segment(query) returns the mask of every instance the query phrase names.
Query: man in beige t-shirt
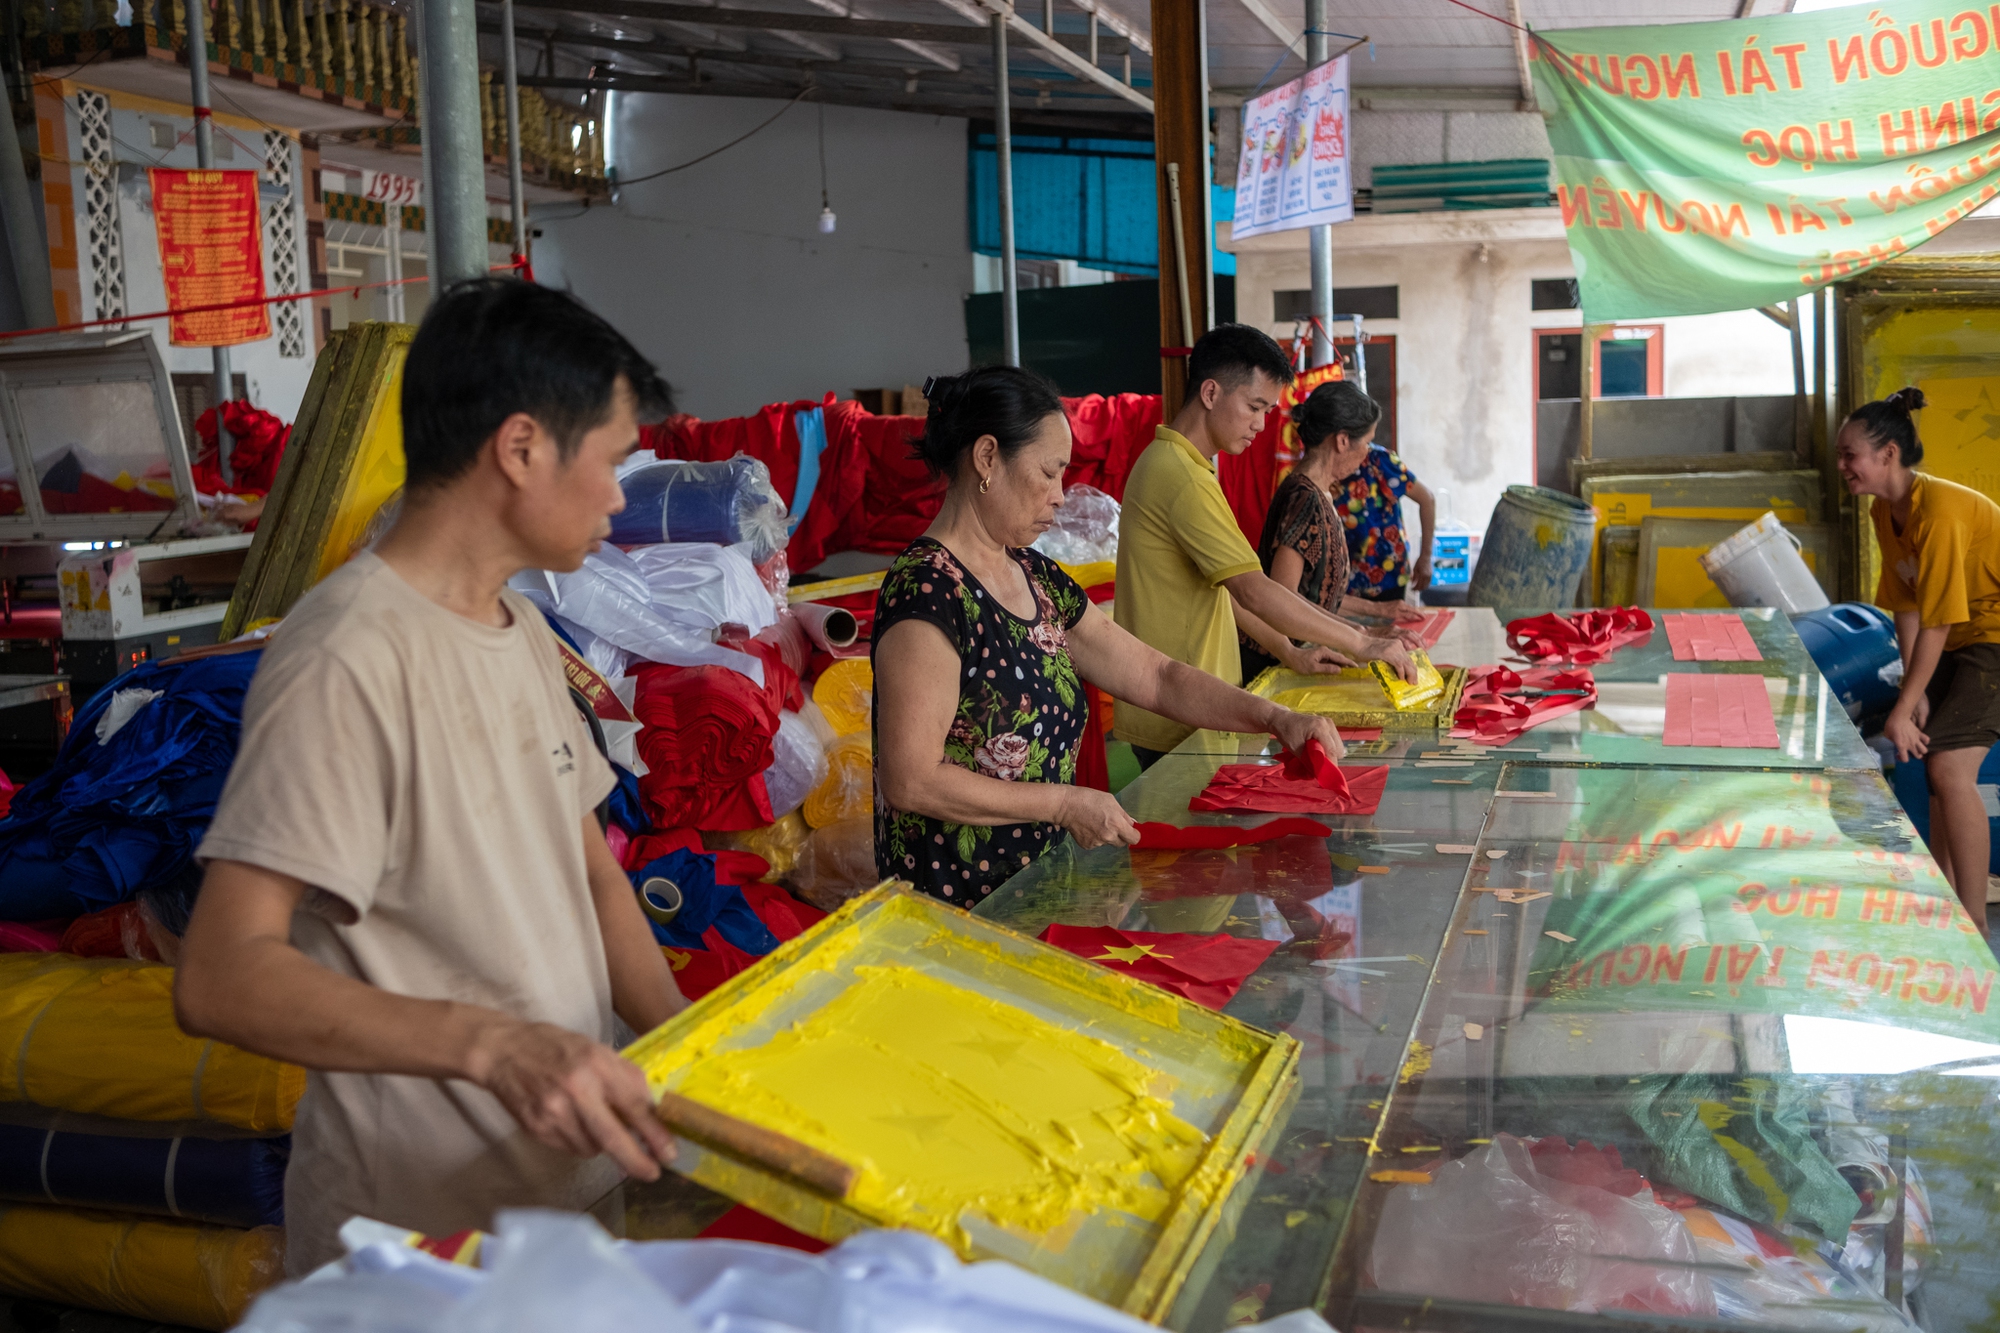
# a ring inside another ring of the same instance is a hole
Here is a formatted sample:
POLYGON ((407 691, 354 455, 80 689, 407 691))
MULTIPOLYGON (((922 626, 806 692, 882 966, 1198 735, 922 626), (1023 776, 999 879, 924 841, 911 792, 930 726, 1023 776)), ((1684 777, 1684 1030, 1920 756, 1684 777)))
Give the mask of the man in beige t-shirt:
POLYGON ((176 977, 181 1027, 309 1068, 286 1180, 287 1269, 296 1276, 340 1254, 336 1229, 356 1213, 439 1235, 489 1224, 496 1208, 526 1204, 583 1210, 628 1172, 652 1180, 672 1150, 638 1069, 611 1050, 615 1015, 644 1032, 685 1005, 593 813, 614 782, 570 700, 552 639, 535 608, 503 585, 520 568, 577 569, 623 503, 614 470, 637 443, 637 410, 665 408, 666 386, 628 342, 569 296, 506 278, 456 285, 433 304, 408 354, 402 403, 408 470, 404 508, 388 535, 304 596, 275 632, 246 701, 241 749, 199 855, 208 865, 176 977))

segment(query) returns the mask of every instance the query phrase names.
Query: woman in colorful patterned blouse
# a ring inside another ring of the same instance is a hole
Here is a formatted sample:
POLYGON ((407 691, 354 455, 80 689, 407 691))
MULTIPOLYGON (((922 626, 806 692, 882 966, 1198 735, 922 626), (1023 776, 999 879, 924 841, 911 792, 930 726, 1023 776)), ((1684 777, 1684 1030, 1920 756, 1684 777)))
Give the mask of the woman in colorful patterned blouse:
POLYGON ((1273 734, 1293 749, 1318 738, 1331 756, 1340 754, 1339 734, 1326 719, 1293 712, 1162 655, 1115 625, 1055 563, 1028 547, 1053 522, 1071 452, 1071 434, 1053 386, 1028 370, 991 366, 927 385, 929 414, 918 454, 950 483, 937 519, 884 576, 874 626, 877 866, 881 874, 907 880, 944 901, 971 907, 1068 833, 1083 848, 1137 841, 1137 829, 1112 794, 1071 784, 1089 709, 1080 682, 1191 726, 1273 734))
POLYGON ((1416 611, 1405 599, 1410 588, 1421 592, 1430 586, 1436 504, 1434 494, 1413 476, 1399 455, 1380 445, 1373 445, 1335 498, 1345 526, 1350 565, 1349 593, 1376 605, 1375 614, 1399 616, 1416 611), (1403 524, 1401 501, 1406 494, 1419 505, 1420 535, 1417 558, 1412 562, 1403 524))
MULTIPOLYGON (((1273 580, 1333 614, 1376 618, 1393 609, 1349 593, 1350 563, 1341 508, 1345 493, 1341 485, 1367 461, 1383 408, 1352 382, 1338 381, 1321 385, 1291 413, 1303 451, 1299 462, 1278 486, 1267 513, 1258 548, 1260 562, 1273 580)), ((1239 646, 1243 681, 1251 683, 1259 672, 1281 663, 1275 652, 1283 643, 1264 644, 1241 633, 1239 646)))

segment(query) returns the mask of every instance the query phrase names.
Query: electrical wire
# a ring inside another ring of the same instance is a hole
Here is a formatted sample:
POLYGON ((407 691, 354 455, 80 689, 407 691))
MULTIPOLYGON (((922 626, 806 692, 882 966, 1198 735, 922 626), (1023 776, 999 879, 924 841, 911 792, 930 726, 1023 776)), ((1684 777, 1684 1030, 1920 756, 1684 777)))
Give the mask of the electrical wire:
MULTIPOLYGON (((635 178, 617 180, 616 185, 620 189, 684 170, 716 156, 748 139, 774 123, 795 105, 815 91, 814 85, 808 84, 798 94, 764 122, 737 138, 707 153, 678 165, 635 178)), ((823 136, 822 131, 822 173, 824 173, 823 136)))

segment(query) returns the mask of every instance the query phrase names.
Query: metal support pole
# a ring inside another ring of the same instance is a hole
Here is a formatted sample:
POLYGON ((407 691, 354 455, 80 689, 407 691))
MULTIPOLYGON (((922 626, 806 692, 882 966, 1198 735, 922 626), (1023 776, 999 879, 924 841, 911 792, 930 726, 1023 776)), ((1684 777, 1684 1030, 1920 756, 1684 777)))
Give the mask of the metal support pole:
POLYGON ((527 209, 523 186, 517 61, 513 0, 502 0, 503 76, 507 142, 510 213, 513 239, 512 254, 517 261, 526 262, 530 254, 527 226, 527 209))
MULTIPOLYGON (((1333 362, 1337 356, 1332 339, 1332 324, 1334 317, 1333 277, 1333 231, 1330 225, 1309 227, 1308 244, 1310 271, 1310 307, 1315 320, 1310 365, 1316 368, 1333 362)), ((1304 0, 1307 68, 1316 68, 1327 63, 1331 56, 1326 0, 1304 0)), ((1357 339, 1357 361, 1360 355, 1357 339)))
POLYGON ((1044 0, 1043 6, 1044 18, 1044 32, 1050 35, 1054 36, 1054 0, 1044 0))
POLYGON ((477 18, 473 0, 419 0, 421 42, 421 131, 429 152, 425 226, 430 244, 430 279, 434 299, 449 284, 487 274, 486 200, 478 67, 477 18))
POLYGON ((1802 468, 1809 463, 1812 437, 1811 402, 1808 393, 1807 367, 1803 341, 1804 305, 1794 297, 1788 304, 1790 319, 1789 334, 1793 365, 1794 393, 1794 444, 1799 464, 1802 468))
POLYGON ((0 108, 8 113, 0 116, 0 216, 4 221, 11 262, 21 300, 25 328, 47 327, 56 324, 50 269, 42 243, 37 204, 25 174, 25 161, 8 100, 0 100, 0 108))
POLYGON ((1088 21, 1088 55, 1090 64, 1095 68, 1099 63, 1099 20, 1097 12, 1094 8, 1089 12, 1088 21))
POLYGON ((1598 343, 1603 327, 1585 323, 1582 328, 1581 347, 1580 413, 1579 434, 1579 460, 1587 462, 1593 459, 1593 439, 1596 366, 1598 357, 1598 343))
POLYGON ((1009 75, 1006 16, 996 11, 991 17, 994 62, 997 187, 1002 256, 1002 357, 1004 365, 1020 365, 1020 346, 1018 320, 1018 291, 1011 169, 1011 135, 1008 79, 1009 75))
POLYGON ((402 244, 402 205, 393 202, 385 203, 385 233, 387 241, 386 270, 388 279, 393 285, 385 289, 388 318, 390 322, 406 322, 406 288, 400 284, 404 276, 402 244))
MULTIPOLYGON (((214 169, 213 131, 208 80, 205 0, 189 0, 185 7, 187 51, 191 80, 191 98, 198 169, 205 172, 214 169)), ((226 484, 234 484, 232 461, 233 443, 227 428, 223 408, 233 395, 231 366, 228 347, 218 346, 212 349, 213 382, 212 395, 216 416, 219 473, 226 484)))

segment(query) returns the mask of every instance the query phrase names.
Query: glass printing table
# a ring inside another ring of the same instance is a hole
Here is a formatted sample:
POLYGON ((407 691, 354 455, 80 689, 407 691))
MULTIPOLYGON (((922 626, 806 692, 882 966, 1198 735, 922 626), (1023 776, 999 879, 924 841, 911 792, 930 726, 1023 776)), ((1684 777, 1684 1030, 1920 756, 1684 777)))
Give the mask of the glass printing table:
MULTIPOLYGON (((1151 852, 1063 845, 1000 888, 975 912, 1032 936, 1053 922, 1169 932, 1225 932, 1281 942, 1225 1012, 1302 1041, 1301 1092, 1229 1234, 1215 1238, 1166 1323, 1201 1333, 1311 1305, 1338 1327, 1440 1330, 1805 1328, 1954 1330, 1994 1326, 2000 1203, 2000 1007, 1993 1003, 1994 960, 1918 842, 1875 763, 1782 614, 1743 612, 1764 663, 1674 663, 1662 630, 1595 667, 1600 702, 1473 761, 1428 759, 1440 737, 1396 733, 1350 747, 1345 766, 1388 765, 1385 795, 1373 816, 1319 816, 1333 834, 1223 851, 1151 852), (1443 1193, 1412 1172, 1488 1152, 1500 1137, 1615 1146, 1706 1240, 1671 1263, 1583 1246, 1564 1286, 1519 1282, 1496 1298, 1493 1270, 1545 1250, 1491 1230, 1453 1231, 1477 1213, 1410 1200, 1443 1193), (1663 747, 1664 675, 1708 670, 1766 675, 1782 744, 1776 751, 1663 747), (1606 1282, 1649 1310, 1567 1311, 1575 1282, 1606 1282)), ((1257 825, 1260 814, 1190 814, 1187 804, 1222 764, 1262 757, 1269 738, 1199 732, 1121 793, 1135 820, 1257 825)), ((1506 659, 1500 625, 1524 613, 1460 610, 1432 655, 1465 666, 1506 659)))

